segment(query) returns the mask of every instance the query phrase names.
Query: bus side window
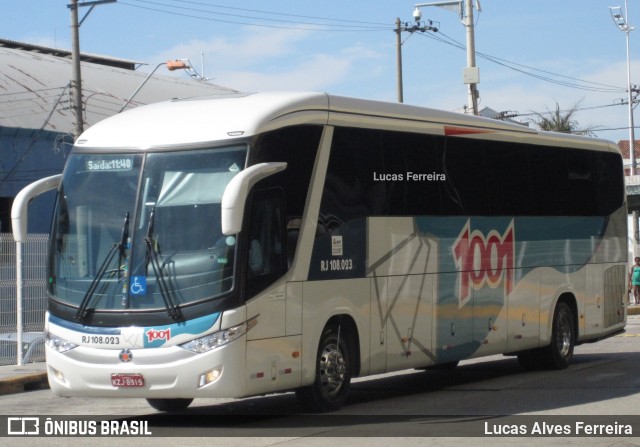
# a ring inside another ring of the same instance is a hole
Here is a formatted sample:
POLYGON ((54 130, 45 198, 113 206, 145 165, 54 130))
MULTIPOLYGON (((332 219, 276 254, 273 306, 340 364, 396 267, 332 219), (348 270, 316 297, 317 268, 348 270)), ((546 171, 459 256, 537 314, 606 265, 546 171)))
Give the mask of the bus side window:
POLYGON ((300 233, 300 229, 302 224, 302 218, 289 218, 287 223, 286 234, 286 246, 287 266, 290 268, 293 262, 298 241, 300 233))
POLYGON ((250 222, 247 245, 247 262, 246 266, 247 290, 250 295, 258 293, 279 278, 286 270, 286 256, 285 225, 284 220, 285 212, 284 197, 281 189, 275 188, 255 192, 250 211, 250 222))

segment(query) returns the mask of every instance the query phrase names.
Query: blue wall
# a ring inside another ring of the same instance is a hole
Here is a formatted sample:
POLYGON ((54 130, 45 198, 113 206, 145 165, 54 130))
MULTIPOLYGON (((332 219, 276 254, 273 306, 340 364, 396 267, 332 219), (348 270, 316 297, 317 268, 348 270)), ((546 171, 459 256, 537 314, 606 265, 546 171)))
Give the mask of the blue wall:
MULTIPOLYGON (((4 198, 0 202, 0 232, 10 232, 10 213, 12 200, 20 190, 33 181, 52 175, 61 173, 72 146, 72 136, 66 133, 47 131, 42 131, 34 129, 9 128, 0 126, 0 198, 4 198)), ((29 232, 48 232, 50 227, 52 210, 55 199, 55 193, 47 193, 32 202, 29 212, 29 232)))

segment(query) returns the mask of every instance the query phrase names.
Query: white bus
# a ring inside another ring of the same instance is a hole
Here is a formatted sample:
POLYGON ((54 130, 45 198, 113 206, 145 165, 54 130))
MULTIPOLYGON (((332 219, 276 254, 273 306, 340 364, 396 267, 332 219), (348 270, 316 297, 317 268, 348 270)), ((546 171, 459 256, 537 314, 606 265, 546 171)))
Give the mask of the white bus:
POLYGON ((70 155, 60 183, 50 245, 46 356, 50 388, 60 396, 139 397, 161 410, 182 409, 198 397, 240 397, 295 390, 301 401, 314 411, 334 411, 346 401, 351 378, 413 368, 454 367, 460 360, 501 353, 516 355, 524 368, 566 368, 576 345, 623 332, 626 319, 627 216, 621 154, 612 142, 543 132, 498 121, 416 107, 312 93, 262 93, 178 100, 140 107, 104 120, 82 133, 70 155))

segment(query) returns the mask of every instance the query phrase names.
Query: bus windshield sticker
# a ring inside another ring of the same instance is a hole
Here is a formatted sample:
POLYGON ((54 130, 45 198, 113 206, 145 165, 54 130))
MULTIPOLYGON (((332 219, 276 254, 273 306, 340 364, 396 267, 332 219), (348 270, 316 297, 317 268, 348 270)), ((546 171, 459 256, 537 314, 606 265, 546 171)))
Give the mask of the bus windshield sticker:
POLYGON ((132 295, 141 296, 146 295, 147 289, 147 282, 145 276, 132 276, 131 281, 130 288, 130 292, 132 295))

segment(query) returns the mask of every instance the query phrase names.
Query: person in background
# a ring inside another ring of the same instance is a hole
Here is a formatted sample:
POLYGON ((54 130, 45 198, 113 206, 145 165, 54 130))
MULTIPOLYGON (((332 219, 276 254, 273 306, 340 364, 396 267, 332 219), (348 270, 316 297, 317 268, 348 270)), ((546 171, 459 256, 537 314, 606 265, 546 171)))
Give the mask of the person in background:
POLYGON ((629 274, 629 292, 633 291, 633 299, 634 301, 629 304, 640 304, 640 257, 635 257, 634 261, 635 263, 632 267, 629 274))

